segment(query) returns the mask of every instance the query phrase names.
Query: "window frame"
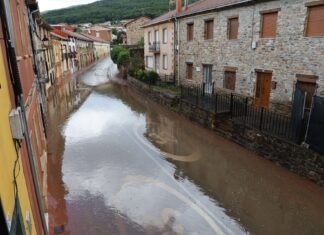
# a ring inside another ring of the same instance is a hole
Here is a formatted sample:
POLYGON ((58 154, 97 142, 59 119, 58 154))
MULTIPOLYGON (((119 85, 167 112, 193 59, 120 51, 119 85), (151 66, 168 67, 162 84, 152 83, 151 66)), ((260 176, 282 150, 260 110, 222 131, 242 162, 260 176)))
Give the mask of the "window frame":
POLYGON ((281 9, 280 8, 276 8, 276 9, 267 10, 263 11, 260 11, 260 32, 259 37, 262 39, 275 39, 277 37, 278 31, 278 21, 279 13, 281 9), (275 35, 270 37, 265 37, 263 36, 264 24, 264 16, 268 14, 275 14, 275 13, 277 14, 276 23, 276 30, 275 35))
POLYGON ((187 41, 190 42, 194 40, 194 22, 189 22, 191 23, 187 23, 187 41), (192 31, 189 31, 189 27, 191 30, 192 31))
POLYGON ((169 65, 168 60, 168 55, 167 54, 163 54, 162 59, 163 57, 163 68, 164 70, 168 70, 168 63, 169 65), (166 57, 166 61, 165 59, 166 57))
POLYGON ((163 44, 167 44, 168 42, 168 29, 166 28, 165 27, 162 31, 163 41, 162 39, 163 43, 163 44))
POLYGON ((146 56, 146 67, 152 69, 154 68, 154 61, 153 56, 146 56), (152 60, 152 66, 150 67, 148 62, 149 60, 147 59, 151 58, 152 60))
POLYGON ((309 22, 310 14, 310 9, 316 7, 324 6, 324 0, 319 1, 306 3, 305 2, 305 7, 307 7, 307 11, 304 27, 304 37, 324 37, 324 32, 323 35, 308 35, 309 22))
POLYGON ((228 40, 237 40, 239 35, 239 16, 231 16, 233 17, 229 17, 228 20, 227 35, 228 40), (237 20, 238 25, 236 34, 236 38, 232 38, 230 37, 231 33, 232 26, 231 21, 233 20, 237 20))
POLYGON ((193 79, 193 77, 194 67, 192 62, 186 62, 186 80, 192 81, 193 79), (188 74, 189 76, 189 72, 188 68, 190 67, 191 69, 191 77, 189 78, 188 74))
POLYGON ((214 25, 215 27, 214 22, 215 22, 214 18, 208 18, 210 19, 205 19, 204 22, 204 40, 213 40, 214 38, 214 25), (212 23, 212 29, 211 34, 213 35, 208 35, 208 24, 211 23, 212 23))

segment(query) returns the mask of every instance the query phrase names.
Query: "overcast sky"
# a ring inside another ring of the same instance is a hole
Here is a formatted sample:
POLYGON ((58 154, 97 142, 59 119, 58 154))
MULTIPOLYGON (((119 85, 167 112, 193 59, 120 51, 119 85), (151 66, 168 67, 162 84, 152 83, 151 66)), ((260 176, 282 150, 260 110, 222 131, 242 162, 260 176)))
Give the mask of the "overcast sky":
POLYGON ((97 1, 95 0, 38 0, 41 12, 50 10, 63 8, 75 5, 85 4, 97 1))

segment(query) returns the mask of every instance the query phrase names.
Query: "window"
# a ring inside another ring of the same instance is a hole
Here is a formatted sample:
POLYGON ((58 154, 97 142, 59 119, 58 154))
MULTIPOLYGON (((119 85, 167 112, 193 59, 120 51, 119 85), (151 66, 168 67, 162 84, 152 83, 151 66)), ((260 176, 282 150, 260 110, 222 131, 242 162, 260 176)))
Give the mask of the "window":
POLYGON ((262 16, 262 23, 261 34, 261 38, 275 38, 276 36, 277 26, 277 22, 278 12, 271 12, 269 13, 263 13, 262 16))
POLYGON ((166 70, 168 69, 168 56, 167 55, 163 55, 163 69, 166 70))
POLYGON ((167 29, 163 29, 163 42, 164 44, 168 43, 168 30, 167 29))
POLYGON ((152 33, 150 32, 148 32, 148 43, 151 44, 152 42, 152 33))
POLYGON ((224 88, 227 89, 235 91, 233 90, 235 90, 236 80, 236 72, 234 71, 225 71, 224 78, 224 88))
POLYGON ((146 59, 146 63, 148 64, 146 64, 148 68, 153 68, 153 57, 151 56, 147 56, 146 59))
POLYGON ((205 23, 205 31, 204 29, 205 36, 205 40, 208 40, 213 39, 214 25, 214 20, 206 20, 205 23))
POLYGON ((239 21, 239 18, 237 17, 233 18, 230 18, 228 21, 228 38, 229 40, 233 40, 238 38, 239 21))
POLYGON ((189 80, 192 80, 193 78, 193 64, 191 63, 187 63, 187 77, 185 77, 189 80))
POLYGON ((193 41, 194 33, 194 25, 193 23, 189 23, 188 25, 187 23, 187 41, 193 41))
POLYGON ((160 42, 159 33, 159 32, 157 29, 155 32, 155 42, 160 42))
POLYGON ((324 36, 324 4, 322 5, 312 6, 308 8, 308 20, 307 25, 306 36, 324 36))

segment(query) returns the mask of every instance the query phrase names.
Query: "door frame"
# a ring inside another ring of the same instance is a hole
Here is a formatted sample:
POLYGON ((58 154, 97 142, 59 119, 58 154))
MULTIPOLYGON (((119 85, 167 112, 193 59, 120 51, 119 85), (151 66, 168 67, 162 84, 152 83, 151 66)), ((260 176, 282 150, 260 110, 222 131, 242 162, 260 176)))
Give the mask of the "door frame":
POLYGON ((255 87, 254 96, 254 105, 258 107, 267 108, 269 108, 270 103, 271 99, 272 81, 273 76, 273 72, 268 70, 260 70, 256 69, 255 71, 256 75, 255 87), (258 76, 260 74, 264 74, 271 75, 271 77, 270 82, 268 88, 269 86, 269 91, 267 95, 267 103, 266 105, 258 104, 257 98, 258 99, 262 100, 261 99, 263 93, 262 91, 262 87, 264 83, 261 83, 260 86, 261 91, 260 92, 260 97, 257 97, 258 87, 258 85, 259 81, 263 78, 258 76))
POLYGON ((203 70, 202 68, 203 74, 203 82, 205 85, 206 93, 211 94, 213 91, 213 64, 203 64, 203 70), (207 77, 205 73, 205 68, 209 68, 211 70, 207 72, 209 72, 209 77, 207 82, 207 77))

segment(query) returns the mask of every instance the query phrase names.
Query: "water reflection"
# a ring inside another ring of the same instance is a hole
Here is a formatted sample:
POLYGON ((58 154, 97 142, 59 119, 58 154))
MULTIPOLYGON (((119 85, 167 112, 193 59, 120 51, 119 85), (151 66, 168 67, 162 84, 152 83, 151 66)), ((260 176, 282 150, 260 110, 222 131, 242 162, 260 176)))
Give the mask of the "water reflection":
MULTIPOLYGON (((50 176, 53 187, 51 193, 54 203, 54 225, 64 225, 66 234, 248 234, 321 234, 324 228, 324 222, 319 219, 324 217, 324 193, 322 189, 304 180, 234 144, 158 106, 124 86, 111 83, 98 87, 88 98, 79 110, 70 116, 61 130, 64 138, 57 132, 51 137, 53 158, 49 164, 52 171, 50 176)), ((64 120, 54 117, 54 124, 60 127, 64 120)))

